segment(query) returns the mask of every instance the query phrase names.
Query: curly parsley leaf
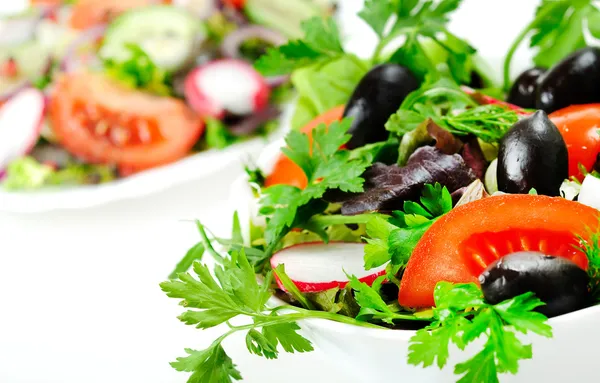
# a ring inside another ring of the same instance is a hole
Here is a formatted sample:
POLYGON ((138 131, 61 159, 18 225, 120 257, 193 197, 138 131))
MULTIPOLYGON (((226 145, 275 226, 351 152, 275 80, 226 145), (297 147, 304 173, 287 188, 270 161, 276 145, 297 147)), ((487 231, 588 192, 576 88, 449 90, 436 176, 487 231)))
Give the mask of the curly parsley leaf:
POLYGON ((347 192, 359 192, 363 190, 364 180, 361 176, 370 163, 369 158, 350 158, 351 152, 338 149, 348 142, 351 136, 346 134, 351 124, 349 118, 339 122, 334 122, 328 127, 323 124, 312 131, 312 143, 307 134, 291 131, 286 138, 287 148, 282 149, 285 155, 301 167, 308 179, 308 186, 303 190, 292 186, 282 185, 273 186, 264 190, 264 196, 261 200, 261 206, 260 213, 268 217, 265 238, 270 245, 275 243, 293 227, 302 227, 313 215, 323 212, 328 205, 320 200, 328 189, 337 189, 347 192))
POLYGON ((517 373, 519 360, 532 358, 532 345, 524 345, 515 334, 515 330, 524 333, 532 332, 545 337, 552 337, 552 331, 544 315, 534 311, 538 307, 544 304, 530 292, 494 305, 486 303, 483 298, 483 294, 476 284, 452 284, 448 282, 439 282, 435 288, 434 297, 436 306, 433 310, 434 322, 426 328, 418 331, 412 339, 409 348, 409 364, 427 367, 435 363, 440 368, 444 368, 448 358, 448 348, 451 343, 462 349, 482 336, 487 337, 483 349, 470 359, 455 366, 455 373, 462 376, 459 382, 498 382, 498 373, 517 373))
POLYGON ((293 40, 279 47, 268 49, 266 54, 257 60, 254 67, 262 74, 266 76, 272 76, 288 74, 297 69, 303 67, 340 57, 345 54, 344 50, 341 44, 340 32, 335 21, 331 18, 324 19, 319 17, 314 17, 302 23, 302 28, 305 37, 301 40, 293 40))

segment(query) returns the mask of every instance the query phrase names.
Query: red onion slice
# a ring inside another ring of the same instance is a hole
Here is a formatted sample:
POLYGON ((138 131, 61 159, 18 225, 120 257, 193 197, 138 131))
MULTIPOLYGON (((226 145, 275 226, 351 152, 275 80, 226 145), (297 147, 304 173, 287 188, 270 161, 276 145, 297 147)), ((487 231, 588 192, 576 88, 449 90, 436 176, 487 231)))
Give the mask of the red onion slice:
POLYGON ((221 52, 225 57, 232 58, 241 58, 242 56, 240 50, 241 45, 246 41, 250 39, 260 39, 277 46, 285 44, 287 40, 283 35, 273 30, 261 26, 253 25, 250 25, 241 27, 228 35, 224 40, 221 46, 221 52))
POLYGON ((262 125, 267 122, 279 117, 281 112, 276 106, 270 106, 265 109, 261 111, 255 113, 235 124, 228 127, 228 131, 233 135, 237 137, 247 136, 255 132, 262 125))
POLYGON ((69 46, 60 65, 61 70, 67 72, 71 72, 82 66, 81 60, 77 56, 78 49, 86 44, 102 38, 106 29, 106 25, 100 25, 88 29, 82 32, 69 46))

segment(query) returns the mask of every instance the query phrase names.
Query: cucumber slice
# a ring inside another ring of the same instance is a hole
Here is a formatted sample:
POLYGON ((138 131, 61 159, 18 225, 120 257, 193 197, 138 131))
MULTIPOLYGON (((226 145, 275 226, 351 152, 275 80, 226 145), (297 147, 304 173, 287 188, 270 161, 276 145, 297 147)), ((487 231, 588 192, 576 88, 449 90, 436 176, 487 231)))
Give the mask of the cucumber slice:
POLYGON ((115 20, 109 27, 106 33, 103 44, 100 50, 100 56, 105 59, 111 59, 122 61, 129 58, 130 52, 126 47, 127 44, 136 44, 147 53, 157 66, 168 71, 175 71, 183 67, 192 58, 197 47, 206 37, 205 27, 191 14, 182 9, 169 6, 152 6, 126 12, 115 20))
POLYGON ((301 23, 306 20, 316 16, 323 16, 327 13, 322 4, 318 5, 312 0, 247 0, 245 7, 246 14, 252 22, 271 28, 275 29, 292 39, 302 38, 303 34, 301 27, 301 23))

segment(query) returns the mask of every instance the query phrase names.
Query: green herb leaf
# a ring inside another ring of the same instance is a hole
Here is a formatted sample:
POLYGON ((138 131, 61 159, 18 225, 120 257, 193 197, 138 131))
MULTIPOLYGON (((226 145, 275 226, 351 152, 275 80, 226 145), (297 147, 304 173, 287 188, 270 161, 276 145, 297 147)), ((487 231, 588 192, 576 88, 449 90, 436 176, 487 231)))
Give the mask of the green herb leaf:
POLYGON ((516 337, 514 330, 524 333, 532 332, 547 337, 552 337, 552 332, 545 316, 532 310, 544 304, 531 293, 527 293, 494 305, 484 302, 482 292, 476 284, 453 284, 446 282, 439 282, 436 286, 434 294, 435 306, 433 310, 435 322, 427 328, 418 331, 412 339, 409 348, 409 364, 429 366, 436 362, 439 368, 443 368, 448 360, 448 347, 451 342, 462 350, 472 342, 482 336, 487 338, 482 350, 470 359, 455 366, 455 373, 462 376, 459 382, 498 382, 498 373, 517 373, 519 360, 532 358, 532 345, 525 345, 516 337))
POLYGON ((186 357, 178 358, 176 362, 171 363, 172 367, 179 371, 193 372, 187 383, 231 382, 233 379, 241 380, 242 376, 219 342, 215 342, 212 346, 205 350, 199 351, 188 349, 184 350, 190 355, 186 357))
POLYGON ((280 237, 294 227, 302 227, 313 215, 322 212, 328 205, 318 201, 328 189, 338 189, 348 192, 361 192, 364 180, 361 176, 370 163, 363 158, 350 160, 350 152, 346 150, 337 150, 351 138, 346 133, 350 126, 350 119, 345 119, 341 122, 334 122, 329 127, 322 125, 316 128, 312 133, 313 140, 312 145, 306 134, 291 131, 286 138, 287 148, 281 149, 285 154, 303 169, 308 179, 308 186, 303 190, 290 186, 278 185, 265 189, 265 195, 261 201, 260 213, 269 216, 265 236, 266 240, 270 244, 277 242, 280 237))
POLYGON ((600 301, 600 231, 591 231, 591 228, 589 234, 589 239, 586 239, 580 236, 578 238, 581 245, 577 249, 585 254, 588 260, 588 274, 590 278, 590 289, 592 297, 595 301, 600 301))
POLYGON ((171 94, 171 90, 168 84, 170 80, 167 76, 166 72, 157 66, 146 52, 137 45, 128 42, 125 47, 129 52, 129 56, 126 60, 120 61, 109 59, 104 60, 104 70, 109 76, 122 83, 135 89, 142 89, 161 96, 167 96, 171 94))
POLYGON ((363 9, 357 15, 368 24, 375 32, 379 37, 383 37, 384 30, 395 10, 393 5, 390 1, 384 0, 366 0, 363 9))
POLYGON ((182 260, 178 263, 173 271, 169 276, 170 279, 174 279, 177 278, 178 274, 183 273, 188 271, 195 261, 201 261, 205 252, 205 248, 202 242, 199 242, 188 250, 188 251, 182 260))
POLYGON ((289 323, 274 324, 263 327, 263 334, 274 346, 281 345, 284 350, 289 353, 299 352, 301 353, 311 351, 314 349, 310 342, 299 334, 298 331, 300 328, 295 322, 289 323))
POLYGON ((274 270, 279 280, 287 292, 302 305, 305 309, 314 309, 314 307, 310 301, 303 295, 293 281, 289 277, 286 273, 284 264, 280 264, 274 270))
POLYGON ((268 49, 266 54, 257 60, 254 67, 265 76, 274 76, 288 74, 297 69, 338 57, 344 54, 338 28, 334 20, 330 18, 324 19, 318 17, 314 17, 302 23, 302 28, 305 34, 304 39, 291 41, 277 48, 272 48, 268 49))
POLYGON ((354 276, 349 276, 351 288, 355 291, 355 298, 357 303, 361 307, 356 319, 360 321, 381 321, 390 324, 394 324, 394 320, 428 320, 428 318, 419 318, 411 313, 401 314, 392 311, 382 298, 379 292, 380 285, 387 277, 381 276, 374 282, 372 287, 363 282, 361 282, 354 276))

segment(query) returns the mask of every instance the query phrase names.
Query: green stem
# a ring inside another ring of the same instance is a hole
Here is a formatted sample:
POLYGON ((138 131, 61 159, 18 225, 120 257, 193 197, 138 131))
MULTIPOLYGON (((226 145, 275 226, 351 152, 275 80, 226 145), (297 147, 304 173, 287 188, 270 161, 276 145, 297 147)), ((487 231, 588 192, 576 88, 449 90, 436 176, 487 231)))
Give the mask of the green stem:
POLYGON ((201 239, 206 249, 217 262, 222 263, 223 263, 223 257, 216 251, 212 245, 212 244, 207 235, 203 225, 197 219, 196 224, 201 237, 201 239))
POLYGON ((518 48, 529 32, 535 28, 539 22, 549 16, 557 7, 563 3, 563 1, 557 1, 551 5, 547 5, 545 8, 541 8, 539 12, 531 23, 525 27, 517 37, 511 46, 508 52, 504 62, 504 68, 503 72, 504 78, 504 90, 507 91, 510 89, 510 67, 512 59, 518 48))
POLYGON ((382 54, 386 47, 394 40, 402 35, 414 32, 417 28, 411 27, 409 28, 403 28, 399 29, 388 36, 382 38, 376 47, 371 62, 372 66, 378 64, 382 54))

